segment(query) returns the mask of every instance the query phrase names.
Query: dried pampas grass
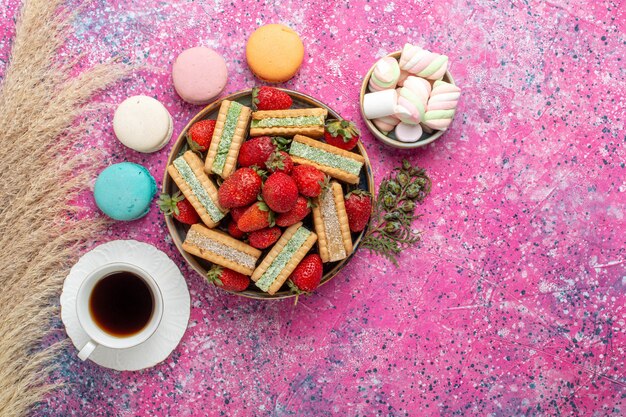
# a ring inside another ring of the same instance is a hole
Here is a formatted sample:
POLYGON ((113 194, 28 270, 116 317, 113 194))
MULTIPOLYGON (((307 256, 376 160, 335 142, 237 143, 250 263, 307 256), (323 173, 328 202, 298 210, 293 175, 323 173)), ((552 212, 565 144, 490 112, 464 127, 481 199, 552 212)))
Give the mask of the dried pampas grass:
POLYGON ((125 66, 114 64, 99 65, 77 77, 70 77, 73 63, 58 61, 57 52, 64 41, 73 15, 63 9, 61 0, 25 0, 18 20, 11 58, 0 92, 0 247, 2 251, 0 264, 0 416, 24 416, 55 387, 49 377, 54 368, 53 359, 60 345, 42 350, 42 342, 50 327, 51 318, 59 315, 57 299, 69 268, 77 259, 79 249, 88 239, 105 226, 102 222, 76 215, 79 208, 70 206, 70 201, 87 185, 101 167, 86 155, 76 155, 71 149, 85 127, 76 121, 88 99, 96 92, 117 80, 127 72, 125 66))

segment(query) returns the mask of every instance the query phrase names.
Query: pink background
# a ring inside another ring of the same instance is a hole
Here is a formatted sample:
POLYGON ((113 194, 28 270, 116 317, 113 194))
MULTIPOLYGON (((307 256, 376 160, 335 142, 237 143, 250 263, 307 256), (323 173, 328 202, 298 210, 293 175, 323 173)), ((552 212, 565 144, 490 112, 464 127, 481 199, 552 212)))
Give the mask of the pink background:
MULTIPOLYGON (((358 111, 358 92, 363 75, 379 56, 399 49, 408 41, 450 56, 452 74, 464 90, 455 121, 444 137, 422 150, 403 152, 384 147, 366 132, 362 138, 372 160, 377 183, 405 157, 428 170, 435 187, 419 211, 423 216, 414 226, 424 231, 421 245, 402 254, 399 268, 362 250, 336 279, 294 307, 292 301, 260 302, 232 296, 209 285, 185 267, 168 236, 162 215, 156 209, 139 221, 117 224, 94 242, 130 238, 150 242, 166 252, 183 268, 192 296, 191 321, 182 343, 163 364, 139 373, 119 373, 79 361, 71 348, 60 357, 60 377, 71 384, 42 404, 36 416, 209 416, 600 415, 626 415, 625 332, 626 247, 625 50, 626 11, 623 0, 499 0, 449 0, 317 2, 283 1, 93 1, 80 12, 62 56, 84 55, 84 67, 119 56, 143 68, 97 97, 99 122, 90 127, 85 146, 104 149, 109 163, 129 161, 145 164, 160 183, 169 148, 148 156, 124 148, 113 136, 111 121, 115 105, 131 94, 148 94, 162 101, 175 119, 175 135, 201 107, 184 104, 174 92, 170 78, 171 62, 185 47, 208 45, 223 54, 231 71, 225 94, 259 84, 246 67, 244 51, 247 36, 261 24, 281 22, 300 32, 307 52, 299 75, 283 86, 314 95, 366 130, 358 111)), ((0 12, 0 76, 5 72, 19 1, 4 0, 0 12)), ((66 338, 62 325, 57 321, 56 338, 66 338)))

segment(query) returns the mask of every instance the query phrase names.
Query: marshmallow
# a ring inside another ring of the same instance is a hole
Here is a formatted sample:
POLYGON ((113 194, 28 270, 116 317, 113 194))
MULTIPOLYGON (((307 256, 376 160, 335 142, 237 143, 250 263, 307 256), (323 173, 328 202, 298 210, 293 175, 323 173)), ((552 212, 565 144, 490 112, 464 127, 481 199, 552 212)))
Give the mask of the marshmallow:
POLYGON ((400 76, 400 70, 398 62, 394 57, 382 57, 375 65, 369 81, 369 91, 379 91, 381 90, 395 88, 400 76))
POLYGON ((404 82, 403 90, 405 94, 411 94, 416 96, 425 106, 431 93, 432 88, 430 82, 422 78, 413 76, 409 76, 404 82))
POLYGON ((364 116, 368 119, 374 119, 389 116, 395 113, 396 105, 398 101, 398 95, 395 89, 389 89, 365 94, 363 98, 363 110, 364 116))
POLYGON ((397 84, 399 86, 403 86, 405 80, 411 75, 408 71, 402 70, 401 69, 400 74, 397 84))
POLYGON ((399 94, 398 103, 395 115, 399 118, 401 122, 408 124, 418 124, 423 120, 427 102, 431 89, 430 83, 424 79, 410 75, 404 82, 404 86, 400 89, 399 94))
POLYGON ((399 141, 407 143, 414 142, 418 141, 421 137, 423 132, 422 128, 420 124, 409 124, 401 123, 396 126, 394 133, 396 137, 399 141))
POLYGON ((441 80, 447 71, 448 63, 448 56, 433 53, 414 45, 405 44, 399 62, 400 68, 418 76, 431 80, 441 80))
POLYGON ((419 114, 416 109, 413 108, 406 100, 399 97, 399 104, 395 107, 393 115, 397 118, 402 122, 412 124, 416 124, 420 122, 414 122, 415 119, 419 120, 419 114))
POLYGON ((442 81, 435 81, 431 94, 427 104, 427 109, 423 123, 430 128, 437 130, 446 130, 449 126, 454 116, 460 95, 461 89, 455 85, 442 81))
POLYGON ((429 134, 434 132, 435 131, 422 123, 421 124, 421 128, 422 126, 423 132, 424 132, 429 134))
POLYGON ((372 120, 373 124, 385 135, 389 133, 401 121, 392 115, 393 116, 387 116, 379 118, 372 120))

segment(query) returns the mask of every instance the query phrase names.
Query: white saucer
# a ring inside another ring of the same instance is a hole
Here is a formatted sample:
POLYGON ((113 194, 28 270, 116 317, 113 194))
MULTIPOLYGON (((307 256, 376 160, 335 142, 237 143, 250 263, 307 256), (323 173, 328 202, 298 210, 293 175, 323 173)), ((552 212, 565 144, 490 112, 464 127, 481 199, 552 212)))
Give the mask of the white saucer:
POLYGON ((78 351, 88 342, 89 338, 79 324, 76 309, 76 298, 83 279, 94 269, 112 262, 124 262, 137 265, 151 275, 160 287, 163 298, 163 315, 160 325, 152 336, 140 345, 126 349, 112 349, 99 345, 88 359, 102 366, 121 371, 137 370, 151 367, 166 359, 177 346, 186 330, 190 314, 190 297, 186 282, 175 263, 163 252, 148 244, 132 240, 116 240, 101 245, 82 256, 73 267, 65 280, 61 300, 61 316, 68 335, 78 351))

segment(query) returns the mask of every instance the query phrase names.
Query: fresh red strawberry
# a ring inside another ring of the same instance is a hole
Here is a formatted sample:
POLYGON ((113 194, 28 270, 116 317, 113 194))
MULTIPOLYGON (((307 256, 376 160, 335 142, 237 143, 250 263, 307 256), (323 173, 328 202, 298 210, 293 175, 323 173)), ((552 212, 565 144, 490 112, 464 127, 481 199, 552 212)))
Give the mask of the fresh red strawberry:
POLYGON ((319 196, 326 180, 325 174, 316 168, 310 165, 298 165, 293 168, 291 175, 297 185, 299 193, 307 197, 315 197, 319 196))
POLYGON ((281 150, 281 151, 274 151, 266 161, 265 165, 269 172, 282 172, 286 174, 291 174, 293 167, 293 162, 291 158, 287 152, 281 150))
POLYGON ((191 150, 198 152, 204 152, 208 150, 210 146, 216 123, 216 120, 202 120, 193 124, 187 132, 187 141, 191 150))
POLYGON ((357 189, 348 194, 345 199, 345 206, 350 229, 353 232, 360 232, 365 228, 369 220, 371 214, 372 204, 371 197, 369 193, 363 190, 357 189))
POLYGON ((242 215, 237 223, 240 230, 244 232, 251 232, 273 226, 273 214, 265 203, 259 201, 248 208, 242 215))
POLYGON ((298 195, 298 189, 294 180, 287 174, 280 172, 275 172, 268 177, 263 187, 262 195, 265 202, 274 212, 281 213, 285 213, 289 211, 295 206, 298 195))
POLYGON ((317 288, 321 280, 323 273, 323 266, 321 258, 318 254, 309 254, 299 263, 290 276, 288 286, 295 292, 299 294, 304 292, 305 293, 310 292, 317 288))
POLYGON ((182 223, 191 225, 199 222, 199 216, 189 201, 178 191, 177 193, 172 196, 164 193, 160 195, 158 205, 161 211, 166 215, 172 215, 174 218, 182 223))
POLYGON ((331 145, 347 150, 353 149, 356 145, 359 139, 360 133, 357 127, 352 122, 345 120, 337 120, 331 119, 326 122, 324 137, 326 142, 331 145))
POLYGON ((298 195, 295 205, 293 209, 285 213, 278 215, 276 219, 276 224, 281 227, 287 227, 292 225, 302 220, 311 213, 311 205, 310 201, 306 198, 298 195))
POLYGON ((224 208, 241 207, 249 205, 256 200, 258 195, 261 190, 262 180, 258 173, 253 168, 245 167, 237 170, 221 184, 218 193, 219 204, 224 208))
POLYGON ((231 216, 234 221, 237 222, 238 222, 240 218, 243 214, 248 208, 249 207, 238 207, 236 208, 232 208, 230 211, 231 216))
POLYGON ((233 270, 215 265, 207 272, 207 281, 212 283, 228 291, 234 291, 238 292, 246 290, 250 283, 249 277, 233 270))
POLYGON ((264 249, 269 247, 273 245, 280 238, 281 234, 280 228, 275 226, 276 227, 267 228, 255 231, 250 233, 248 239, 250 245, 258 249, 264 249))
POLYGON ((233 220, 232 219, 228 225, 228 233, 233 237, 237 239, 241 239, 244 237, 245 233, 240 230, 237 225, 237 222, 233 220))
POLYGON ((253 138, 243 143, 240 149, 238 157, 238 164, 242 167, 248 167, 254 165, 264 169, 266 167, 265 163, 276 149, 276 146, 273 141, 269 136, 260 136, 262 137, 253 138))
POLYGON ((253 110, 278 110, 289 109, 292 104, 292 99, 288 94, 276 88, 267 86, 263 86, 259 88, 255 87, 252 91, 252 102, 253 110))

